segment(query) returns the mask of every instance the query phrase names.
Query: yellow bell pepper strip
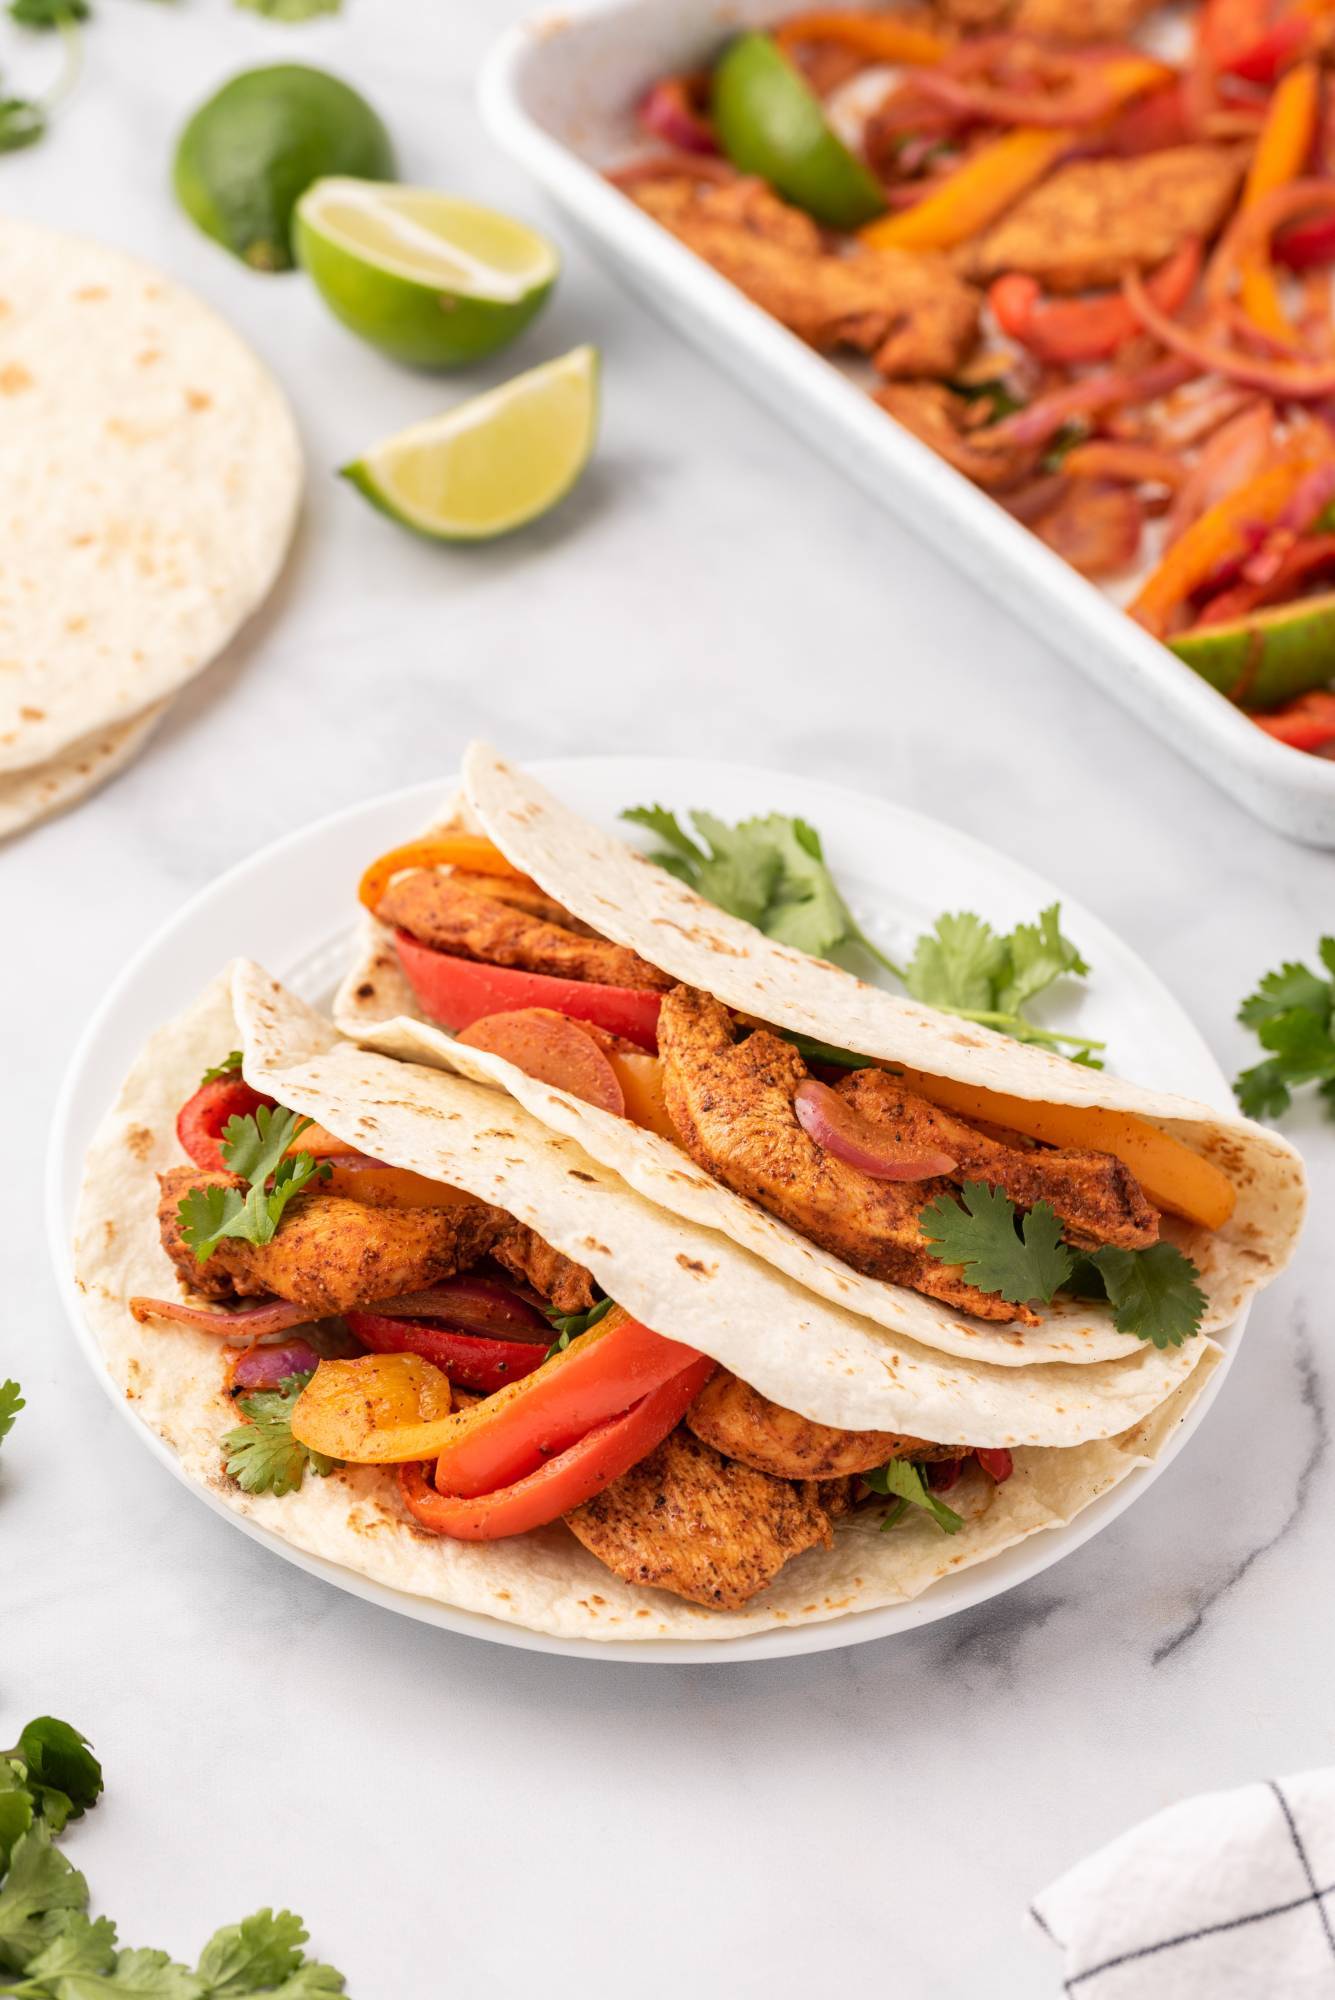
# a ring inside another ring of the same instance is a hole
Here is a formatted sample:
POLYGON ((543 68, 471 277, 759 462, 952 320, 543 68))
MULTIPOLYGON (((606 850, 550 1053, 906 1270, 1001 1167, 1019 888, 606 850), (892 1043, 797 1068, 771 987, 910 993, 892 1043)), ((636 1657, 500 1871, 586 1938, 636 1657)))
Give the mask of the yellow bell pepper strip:
POLYGON ((804 43, 834 43, 879 63, 927 66, 941 61, 950 45, 947 40, 892 13, 878 14, 843 9, 810 10, 784 20, 773 32, 775 41, 786 50, 804 43))
MULTIPOLYGON (((1320 109, 1320 71, 1316 62, 1307 61, 1288 72, 1276 88, 1246 177, 1239 213, 1243 217, 1266 196, 1301 175, 1311 153, 1320 109)), ((1258 247, 1243 261, 1240 272, 1240 300, 1247 317, 1264 332, 1284 341, 1292 341, 1295 332, 1285 311, 1267 249, 1258 247)))
POLYGON ((1303 434, 1276 461, 1207 510, 1174 542, 1129 607, 1130 615, 1155 636, 1163 637, 1172 614, 1221 567, 1248 555, 1256 545, 1258 531, 1272 528, 1283 515, 1290 500, 1322 457, 1308 432, 1303 434))
POLYGON ((489 875, 523 881, 528 879, 512 866, 490 840, 478 835, 459 832, 426 837, 396 848, 381 856, 366 869, 357 894, 363 905, 374 912, 394 874, 410 869, 449 866, 471 873, 489 875))
POLYGON ((909 209, 877 219, 858 232, 862 243, 872 249, 942 250, 952 248, 978 235, 1049 171, 1076 136, 1070 130, 1023 127, 980 149, 951 174, 942 186, 909 209))
POLYGON ((430 1362, 412 1353, 373 1353, 349 1360, 323 1360, 292 1409, 292 1435, 301 1443, 328 1456, 356 1464, 396 1464, 431 1456, 450 1433, 452 1394, 449 1378, 430 1362))
POLYGON ((1232 1182, 1217 1166, 1172 1135, 1136 1115, 1105 1108, 1042 1103, 905 1068, 904 1079, 914 1091, 960 1116, 1015 1131, 1048 1145, 1097 1150, 1114 1155, 1129 1168, 1154 1206, 1214 1230, 1223 1226, 1234 1210, 1236 1195, 1232 1182))

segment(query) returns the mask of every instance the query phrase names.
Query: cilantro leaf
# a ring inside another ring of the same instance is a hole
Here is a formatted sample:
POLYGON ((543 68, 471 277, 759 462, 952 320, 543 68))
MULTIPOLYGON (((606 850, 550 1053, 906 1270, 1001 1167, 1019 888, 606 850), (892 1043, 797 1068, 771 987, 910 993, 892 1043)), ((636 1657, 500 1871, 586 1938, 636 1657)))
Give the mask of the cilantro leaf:
POLYGON ((1244 1071, 1235 1079, 1233 1088, 1243 1111, 1253 1117, 1278 1117, 1290 1107, 1293 1089, 1315 1082, 1328 1110, 1335 1114, 1335 937, 1323 936, 1318 947, 1321 964, 1332 977, 1324 979, 1302 962, 1286 961, 1278 969, 1267 973, 1239 1008, 1238 1019, 1256 1034, 1268 1058, 1244 1071))
POLYGON ((310 1376, 310 1372, 285 1378, 278 1390, 261 1391, 240 1399, 238 1407, 251 1421, 226 1433, 222 1441, 227 1472, 246 1492, 284 1495, 301 1487, 307 1468, 317 1477, 326 1477, 339 1462, 300 1443, 291 1433, 291 1414, 310 1376))
POLYGON ((18 1382, 12 1379, 8 1379, 0 1383, 0 1441, 4 1438, 12 1428, 18 1413, 26 1406, 18 1382))
POLYGON ((198 1963, 197 1975, 203 1982, 203 2000, 245 2000, 245 1996, 267 1993, 286 1996, 286 2000, 317 2000, 317 1996, 342 1994, 346 1982, 332 1967, 306 1958, 302 1950, 309 1936, 301 1919, 285 1909, 276 1913, 266 1908, 237 1924, 218 1931, 207 1944, 198 1963))
POLYGON ((253 1182, 265 1182, 276 1170, 290 1143, 311 1125, 311 1120, 284 1108, 261 1105, 256 1113, 231 1117, 223 1129, 221 1151, 228 1168, 253 1182))
POLYGON ((338 13, 341 7, 341 0, 234 0, 237 6, 275 20, 291 23, 300 22, 325 13, 338 13))
POLYGON ((969 912, 939 916, 933 931, 920 937, 903 982, 911 996, 929 1005, 982 1011, 992 1008, 998 982, 1006 973, 1010 959, 1004 942, 984 920, 969 912))
POLYGON ((966 1280, 980 1290, 1015 1303, 1050 1302, 1058 1288, 1069 1278, 1075 1260, 1061 1240, 1061 1223, 1049 1203, 1040 1200, 1019 1222, 1016 1207, 1002 1191, 977 1181, 965 1181, 961 1191, 963 1206, 944 1194, 923 1209, 920 1217, 930 1254, 944 1263, 961 1266, 966 1280))
POLYGON ((236 1077, 241 1074, 243 1056, 241 1050, 231 1050, 221 1062, 206 1069, 201 1078, 201 1086, 213 1081, 236 1077))
POLYGON ((862 931, 840 893, 824 858, 819 832, 807 822, 777 814, 744 821, 732 827, 708 812, 694 810, 689 817, 708 848, 689 837, 673 813, 659 805, 626 809, 621 817, 651 830, 664 845, 650 857, 717 906, 751 923, 778 942, 824 957, 846 946, 858 946, 899 977, 899 970, 862 931))
POLYGON ((597 1301, 585 1314, 561 1315, 548 1306, 542 1308, 557 1334, 557 1338, 548 1349, 544 1359, 549 1359, 555 1354, 568 1348, 573 1340, 586 1332, 600 1321, 610 1310, 614 1302, 610 1296, 597 1301))
POLYGON ((47 128, 47 114, 42 105, 34 101, 16 97, 2 97, 0 101, 0 153, 20 150, 35 143, 42 138, 47 128))
POLYGON ((875 1492, 897 1498, 898 1505, 888 1513, 882 1525, 882 1532, 893 1527, 902 1516, 907 1506, 915 1506, 929 1513, 946 1534, 954 1534, 964 1526, 963 1518, 943 1503, 931 1490, 917 1466, 907 1459, 895 1459, 862 1475, 865 1482, 875 1492))
POLYGON ((70 24, 84 22, 90 18, 91 10, 87 0, 9 0, 8 12, 15 21, 25 26, 40 29, 57 29, 70 24))
POLYGON ((0 1970, 22 1973, 39 1950, 63 1928, 67 1912, 85 1910, 89 1894, 85 1879, 51 1844, 50 1830, 39 1821, 17 1841, 10 1857, 9 1867, 0 1891, 0 1970))
POLYGON ((22 1991, 32 1988, 59 1993, 63 2000, 67 1992, 76 1997, 86 1990, 75 1976, 103 1974, 113 1969, 116 1953, 116 1925, 108 1918, 91 1919, 81 1912, 70 1912, 65 1916, 62 1927, 28 1964, 22 1991), (71 1989, 59 1983, 67 1979, 77 1981, 71 1989))
POLYGON ((806 821, 773 813, 731 826, 704 811, 689 814, 699 840, 687 833, 676 815, 660 805, 627 808, 620 817, 649 830, 660 844, 649 857, 719 907, 754 925, 776 941, 817 956, 830 957, 849 946, 865 952, 904 984, 911 996, 937 1008, 1000 1030, 1016 1039, 1055 1048, 1068 1046, 1075 1060, 1098 1068, 1094 1052, 1104 1045, 1088 1037, 1045 1029, 1026 1017, 1026 1005, 1063 976, 1082 976, 1090 970, 1076 946, 1061 933, 1058 903, 1003 936, 973 912, 946 913, 918 941, 907 967, 901 967, 870 939, 851 913, 825 860, 819 832, 806 821))
POLYGON ((1198 1333, 1207 1301, 1197 1281, 1199 1273, 1193 1262, 1171 1243, 1161 1241, 1137 1252, 1106 1245, 1081 1261, 1093 1267, 1112 1306, 1114 1324, 1118 1330, 1151 1342, 1158 1348, 1176 1347, 1198 1333))
POLYGON ((807 1061, 850 1070, 876 1066, 874 1059, 850 1052, 792 1030, 777 1030, 783 1039, 791 1043, 807 1061))
POLYGON ((288 1110, 261 1106, 255 1115, 233 1116, 225 1126, 221 1142, 224 1159, 231 1171, 244 1175, 252 1184, 245 1190, 213 1184, 189 1189, 178 1205, 183 1239, 194 1251, 198 1262, 206 1262, 224 1237, 238 1238, 259 1246, 273 1240, 288 1203, 314 1179, 329 1178, 329 1165, 306 1152, 287 1154, 286 1147, 312 1123, 288 1110))
POLYGON ((63 1818, 79 1817, 95 1804, 103 1789, 103 1770, 87 1739, 69 1724, 46 1715, 30 1721, 21 1733, 16 1754, 25 1766, 30 1787, 40 1794, 54 1791, 64 1803, 63 1818))
POLYGON ((8 1865, 11 1854, 19 1839, 28 1832, 34 1821, 34 1800, 25 1783, 21 1770, 10 1757, 0 1757, 0 1875, 8 1865))

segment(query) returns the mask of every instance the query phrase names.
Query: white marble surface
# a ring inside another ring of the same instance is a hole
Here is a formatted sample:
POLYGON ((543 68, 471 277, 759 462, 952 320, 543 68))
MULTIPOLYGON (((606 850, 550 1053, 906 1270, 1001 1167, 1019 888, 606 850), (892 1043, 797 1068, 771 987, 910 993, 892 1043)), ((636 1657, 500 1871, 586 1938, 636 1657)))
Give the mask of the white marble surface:
MULTIPOLYGON (((42 148, 0 160, 0 203, 152 256, 230 315, 288 384, 310 454, 310 501, 294 561, 268 615, 175 712, 142 762, 92 803, 0 853, 4 937, 4 1292, 0 1367, 21 1374, 31 1403, 0 1457, 0 1727, 42 1709, 77 1719, 105 1755, 110 1797, 69 1846, 129 1939, 193 1953, 211 1928, 269 1900, 300 1909, 360 2000, 529 1995, 811 1994, 892 1987, 929 2000, 1055 1994, 1056 1960, 1019 1927, 1031 1891, 1097 1842, 1178 1795, 1332 1758, 1331 1465, 1324 1414, 1335 1394, 1327 1304, 1335 1146, 1313 1117, 1291 1121, 1314 1166, 1317 1216, 1294 1272, 1260 1304, 1241 1360, 1203 1432, 1132 1513, 1061 1567, 980 1611, 905 1639, 766 1667, 652 1669, 564 1662, 453 1639, 361 1606, 276 1561, 195 1504, 139 1446, 77 1356, 51 1282, 40 1214, 40 1157, 49 1108, 77 1029, 124 957, 195 888, 269 838, 347 801, 446 769, 481 725, 521 753, 675 748, 814 772, 937 812, 1053 874, 1121 930, 1188 1005, 1229 1068, 1245 1053, 1232 1011, 1254 975, 1329 925, 1332 861, 1267 834, 865 502, 622 295, 571 246, 559 300, 495 374, 594 337, 606 352, 606 428, 597 464, 572 503, 526 539, 461 555, 420 545, 373 517, 330 470, 359 446, 456 393, 384 365, 331 322, 302 280, 252 277, 190 230, 168 195, 169 146, 187 107, 230 70, 264 59, 326 60, 363 86, 394 126, 405 174, 535 213, 529 191, 479 135, 470 74, 502 15, 482 0, 346 0, 343 20, 283 30, 211 0, 100 0, 83 85, 42 148)), ((16 84, 47 55, 2 22, 0 64, 16 84)))

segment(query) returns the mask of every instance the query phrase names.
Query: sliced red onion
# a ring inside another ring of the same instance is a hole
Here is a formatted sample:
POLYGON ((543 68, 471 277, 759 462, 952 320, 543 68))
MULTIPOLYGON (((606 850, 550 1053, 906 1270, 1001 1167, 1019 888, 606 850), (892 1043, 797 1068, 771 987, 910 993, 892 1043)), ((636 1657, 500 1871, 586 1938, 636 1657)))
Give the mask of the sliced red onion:
POLYGON ((367 1309, 388 1317, 438 1319, 459 1331, 515 1340, 551 1341, 551 1325, 540 1312, 500 1281, 465 1275, 445 1280, 433 1288, 387 1301, 367 1302, 367 1309))
POLYGON ((908 1151, 889 1134, 876 1129, 831 1088, 813 1078, 806 1078, 795 1093, 794 1108, 799 1123, 810 1138, 825 1151, 874 1178, 898 1181, 918 1181, 953 1172, 958 1161, 940 1150, 908 1151))
POLYGON ((309 1308, 283 1301, 273 1300, 254 1306, 233 1309, 193 1307, 183 1302, 136 1297, 128 1302, 133 1319, 141 1323, 153 1319, 177 1322, 193 1326, 204 1332, 238 1340, 253 1341, 277 1334, 292 1327, 310 1323, 319 1316, 309 1308))
POLYGON ((295 1340, 272 1346, 251 1348, 238 1359, 232 1373, 232 1386, 248 1390, 277 1389, 287 1377, 307 1374, 318 1366, 322 1356, 306 1340, 295 1340))

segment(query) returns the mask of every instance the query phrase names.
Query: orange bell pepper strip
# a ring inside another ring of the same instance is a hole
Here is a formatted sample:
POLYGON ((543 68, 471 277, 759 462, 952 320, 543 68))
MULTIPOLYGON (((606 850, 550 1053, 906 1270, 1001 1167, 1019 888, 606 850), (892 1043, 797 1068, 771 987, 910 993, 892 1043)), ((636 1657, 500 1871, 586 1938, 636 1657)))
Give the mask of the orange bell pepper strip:
POLYGON ((456 1417, 438 1447, 435 1481, 438 1491, 458 1496, 486 1494, 526 1477, 546 1460, 564 1451, 591 1430, 617 1416, 699 1359, 698 1350, 655 1333, 615 1306, 602 1321, 545 1362, 540 1369, 456 1417))
POLYGON ((802 11, 775 27, 772 38, 785 50, 804 43, 833 43, 879 62, 924 66, 939 63, 950 45, 947 40, 892 13, 879 14, 840 9, 802 11))
POLYGON ((527 1532, 552 1522, 600 1492, 650 1454, 677 1425, 717 1365, 708 1356, 700 1356, 618 1416, 612 1417, 523 1477, 499 1489, 467 1497, 434 1492, 420 1463, 399 1467, 400 1492, 409 1511, 422 1528, 451 1538, 471 1541, 495 1539, 527 1532))
POLYGON ((860 241, 868 247, 919 250, 950 249, 976 236, 1046 174, 1072 142, 1074 134, 1062 129, 1023 127, 980 149, 951 174, 942 186, 909 209, 880 218, 861 228, 860 241))
POLYGON ((1205 512, 1174 542, 1128 608, 1131 616, 1156 636, 1163 636, 1172 615, 1220 566, 1245 556, 1255 544, 1256 530, 1274 525, 1309 472, 1321 461, 1321 451, 1307 434, 1295 440, 1279 458, 1205 512))
POLYGON ((372 863, 363 874, 358 891, 359 900, 369 909, 375 910, 394 874, 410 869, 450 866, 467 872, 524 881, 528 879, 510 864, 496 846, 483 836, 458 832, 424 837, 391 850, 372 863))
MULTIPOLYGON (((1300 176, 1312 151, 1320 109, 1320 71, 1317 64, 1308 60, 1288 72, 1276 88, 1246 177, 1239 213, 1245 214, 1267 195, 1300 176)), ((1284 310, 1270 258, 1263 248, 1247 256, 1241 266, 1240 297, 1246 316, 1264 332, 1288 342, 1295 332, 1284 310)))

